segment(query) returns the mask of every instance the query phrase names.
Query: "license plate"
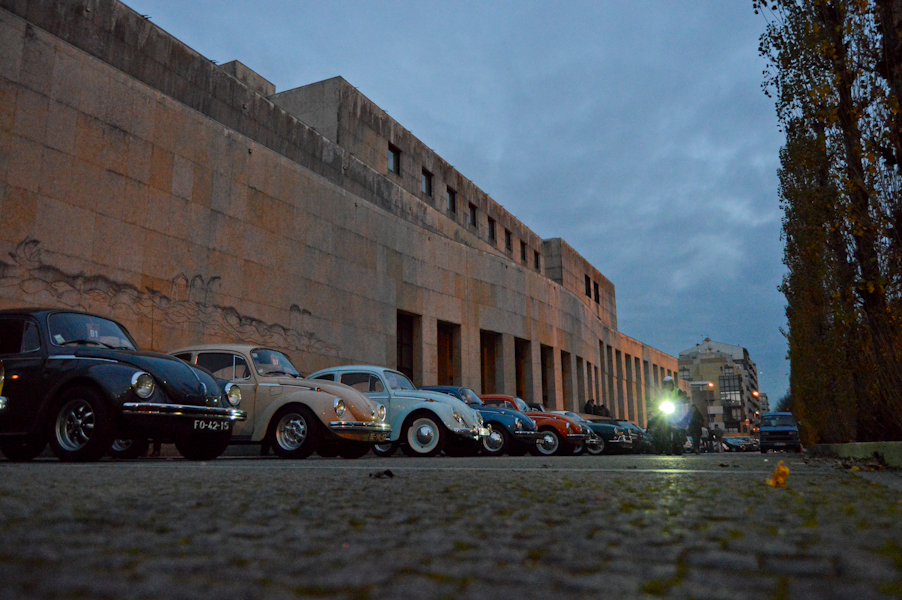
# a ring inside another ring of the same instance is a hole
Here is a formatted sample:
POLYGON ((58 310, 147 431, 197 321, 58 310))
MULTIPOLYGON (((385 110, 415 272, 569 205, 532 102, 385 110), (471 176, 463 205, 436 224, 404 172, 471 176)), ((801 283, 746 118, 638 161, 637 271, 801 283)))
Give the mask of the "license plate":
POLYGON ((193 428, 194 430, 203 431, 227 431, 231 429, 232 423, 229 421, 220 421, 196 419, 195 418, 193 428))

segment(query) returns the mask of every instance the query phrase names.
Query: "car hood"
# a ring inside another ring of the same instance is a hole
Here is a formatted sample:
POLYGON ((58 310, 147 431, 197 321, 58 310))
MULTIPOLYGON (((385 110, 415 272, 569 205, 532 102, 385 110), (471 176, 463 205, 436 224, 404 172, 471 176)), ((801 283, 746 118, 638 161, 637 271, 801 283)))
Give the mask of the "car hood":
POLYGON ((411 398, 448 404, 462 416, 466 422, 467 426, 472 427, 478 425, 478 418, 475 410, 458 398, 443 393, 421 390, 396 390, 392 392, 392 397, 397 398, 411 398))
POLYGON ((536 426, 534 421, 526 415, 518 411, 512 409, 495 406, 475 405, 470 406, 483 414, 501 414, 513 417, 522 422, 527 429, 532 429, 536 426))
POLYGON ((272 377, 258 377, 258 383, 277 384, 287 387, 294 387, 308 389, 318 389, 325 393, 341 398, 356 420, 369 421, 374 419, 377 403, 351 387, 340 383, 316 379, 317 380, 288 376, 274 376, 272 377))
POLYGON ((215 380, 206 372, 170 355, 153 352, 94 348, 90 347, 77 348, 73 354, 80 358, 98 358, 106 360, 114 360, 122 364, 127 364, 150 374, 172 402, 178 404, 217 406, 222 392, 215 380))

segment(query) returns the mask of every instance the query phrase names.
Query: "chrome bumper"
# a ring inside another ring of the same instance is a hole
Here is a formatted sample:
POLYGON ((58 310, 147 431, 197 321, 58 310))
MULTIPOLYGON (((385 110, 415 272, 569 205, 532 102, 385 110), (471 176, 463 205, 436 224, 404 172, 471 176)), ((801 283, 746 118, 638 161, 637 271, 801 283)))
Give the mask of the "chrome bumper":
POLYGON ((578 433, 580 434, 567 434, 567 442, 572 443, 586 442, 589 438, 589 434, 578 433))
POLYGON ((461 437, 473 439, 477 440, 486 437, 490 434, 490 430, 485 427, 475 427, 470 429, 464 428, 457 428, 453 430, 453 433, 461 437))
POLYGON ((518 440, 524 442, 534 442, 543 438, 543 432, 537 431, 517 431, 512 435, 518 440))
POLYGON ((329 429, 337 435, 343 438, 358 441, 383 443, 389 441, 392 430, 391 424, 380 422, 338 421, 329 422, 329 429))
POLYGON ((588 447, 595 447, 603 445, 603 441, 600 438, 596 437, 591 437, 584 443, 588 447))
POLYGON ((139 403, 129 402, 123 404, 122 415, 147 416, 169 416, 202 419, 209 419, 219 421, 245 421, 247 417, 247 412, 237 409, 190 405, 147 403, 139 403))

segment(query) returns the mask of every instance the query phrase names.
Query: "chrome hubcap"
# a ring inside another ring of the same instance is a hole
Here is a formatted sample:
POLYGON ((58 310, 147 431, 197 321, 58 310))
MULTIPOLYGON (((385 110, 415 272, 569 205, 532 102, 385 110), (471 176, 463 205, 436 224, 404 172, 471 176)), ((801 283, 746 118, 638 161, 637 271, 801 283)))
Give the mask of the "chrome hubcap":
POLYGON ((431 443, 434 437, 434 432, 430 427, 426 426, 420 426, 416 431, 416 439, 418 443, 425 446, 431 443))
POLYGON ((76 451, 84 447, 89 441, 93 433, 95 425, 95 415, 92 407, 86 400, 72 400, 65 405, 58 415, 56 426, 56 437, 61 447, 68 451, 76 451))
POLYGON ((503 446, 504 439, 501 433, 495 430, 489 425, 490 432, 488 436, 483 439, 483 444, 486 449, 491 452, 499 452, 503 446))
POLYGON ((540 451, 547 454, 553 453, 557 448, 558 445, 557 438, 553 435, 549 433, 545 433, 541 439, 537 444, 540 451))
POLYGON ((277 426, 276 433, 276 438, 279 446, 287 450, 295 450, 301 447, 306 439, 307 431, 307 423, 302 415, 295 413, 290 413, 282 417, 277 426))
POLYGON ((129 449, 134 444, 134 440, 130 439, 115 439, 112 445, 112 450, 118 452, 123 452, 129 449))
POLYGON ((426 453, 432 450, 438 442, 438 438, 437 425, 431 420, 427 418, 421 418, 415 420, 410 426, 407 437, 407 441, 410 447, 418 453, 426 453))

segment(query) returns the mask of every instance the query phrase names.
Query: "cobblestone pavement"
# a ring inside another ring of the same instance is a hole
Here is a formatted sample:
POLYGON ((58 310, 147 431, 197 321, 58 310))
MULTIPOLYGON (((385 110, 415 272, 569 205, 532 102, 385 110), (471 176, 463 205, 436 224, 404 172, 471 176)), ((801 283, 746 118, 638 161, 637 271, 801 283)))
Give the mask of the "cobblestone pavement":
MULTIPOLYGON (((714 455, 673 457, 390 458, 281 460, 273 458, 222 458, 205 464, 167 458, 74 465, 44 459, 23 465, 0 460, 0 598, 342 598, 365 599, 414 598, 687 598, 740 600, 744 598, 881 598, 902 596, 902 491, 869 481, 838 461, 806 459, 795 455, 714 455), (792 471, 785 490, 764 483, 782 457, 792 471)), ((876 474, 898 482, 899 472, 876 474)))

